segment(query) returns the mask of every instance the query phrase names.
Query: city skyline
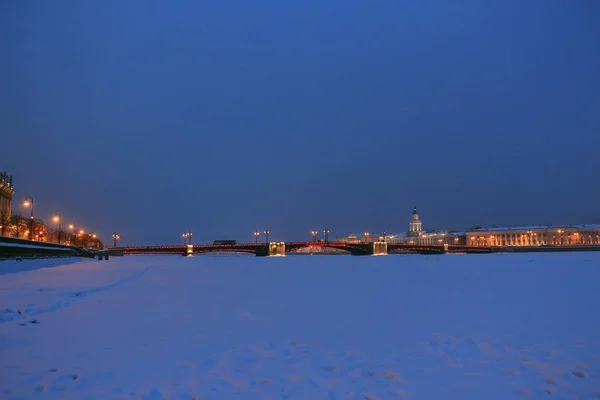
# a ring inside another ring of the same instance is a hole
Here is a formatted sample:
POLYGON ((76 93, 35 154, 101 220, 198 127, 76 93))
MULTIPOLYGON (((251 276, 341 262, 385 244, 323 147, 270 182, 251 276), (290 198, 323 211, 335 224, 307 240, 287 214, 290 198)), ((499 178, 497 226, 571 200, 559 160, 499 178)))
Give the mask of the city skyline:
MULTIPOLYGON (((415 204, 411 213, 411 219, 407 221, 408 229, 378 230, 359 230, 332 235, 328 226, 323 229, 313 229, 308 232, 313 241, 318 239, 328 241, 330 235, 337 240, 344 240, 356 235, 364 237, 378 236, 391 239, 402 239, 408 243, 410 237, 418 237, 423 234, 438 238, 440 234, 445 235, 449 233, 452 237, 465 236, 466 231, 472 233, 488 229, 499 230, 555 229, 560 227, 569 228, 588 228, 596 229, 600 227, 599 220, 581 224, 573 223, 559 223, 507 225, 503 224, 486 226, 476 225, 461 229, 452 229, 423 227, 415 204)), ((74 231, 82 235, 85 230, 80 228, 84 225, 77 225, 77 230, 72 222, 61 229, 59 224, 64 222, 61 214, 57 212, 52 214, 49 218, 58 228, 54 229, 46 223, 44 229, 45 233, 53 235, 55 241, 59 231, 68 238, 69 244, 74 231)), ((264 231, 256 230, 250 233, 256 243, 267 241, 269 236, 272 232, 267 227, 264 231)), ((298 233, 292 238, 288 236, 284 239, 278 238, 274 241, 282 240, 287 241, 309 241, 304 237, 306 233, 298 233)), ((185 243, 192 243, 192 238, 193 231, 185 231, 181 236, 185 243)), ((108 237, 112 238, 115 248, 117 241, 121 240, 121 235, 114 231, 108 237)), ((31 196, 27 196, 25 202, 20 206, 30 210, 32 200, 31 196)), ((91 233, 88 229, 85 234, 94 239, 101 239, 102 234, 91 233)), ((35 216, 36 223, 43 224, 45 219, 35 216)), ((246 243, 252 243, 243 236, 239 242, 246 243)), ((203 232, 202 238, 210 237, 210 232, 203 232)), ((21 213, 14 213, 13 216, 19 216, 28 221, 21 213)), ((176 244, 175 240, 162 244, 176 244)), ((435 242, 435 241, 425 239, 424 243, 435 242)), ((229 235, 226 239, 233 239, 229 235)), ((213 239, 209 239, 205 242, 209 242, 213 239)), ((133 242, 129 244, 141 244, 133 242)))
POLYGON ((416 4, 313 4, 302 7, 269 1, 253 9, 236 2, 227 6, 182 2, 175 5, 135 1, 86 4, 70 7, 23 2, 0 5, 0 46, 8 57, 0 66, 1 131, 8 150, 0 156, 0 169, 14 175, 13 213, 28 215, 21 204, 26 195, 35 197, 37 215, 49 224, 55 212, 98 231, 106 244, 117 231, 125 244, 177 243, 183 232, 192 230, 196 242, 230 238, 253 243, 255 231, 271 230, 274 239, 311 238, 311 230, 330 228, 332 237, 360 231, 405 231, 412 206, 417 204, 427 229, 464 230, 473 226, 599 223, 596 152, 600 145, 598 110, 600 106, 600 51, 597 3, 498 2, 449 4, 440 0, 416 4))

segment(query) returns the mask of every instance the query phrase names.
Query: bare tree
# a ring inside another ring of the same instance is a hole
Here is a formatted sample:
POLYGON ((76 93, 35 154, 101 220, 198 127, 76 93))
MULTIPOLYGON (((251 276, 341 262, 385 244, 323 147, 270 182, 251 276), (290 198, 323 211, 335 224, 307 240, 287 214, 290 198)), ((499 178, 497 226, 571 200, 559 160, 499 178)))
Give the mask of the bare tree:
POLYGON ((27 219, 19 215, 13 215, 12 218, 12 224, 11 222, 12 227, 11 227, 14 232, 15 237, 19 238, 22 234, 23 236, 28 229, 29 223, 27 219))

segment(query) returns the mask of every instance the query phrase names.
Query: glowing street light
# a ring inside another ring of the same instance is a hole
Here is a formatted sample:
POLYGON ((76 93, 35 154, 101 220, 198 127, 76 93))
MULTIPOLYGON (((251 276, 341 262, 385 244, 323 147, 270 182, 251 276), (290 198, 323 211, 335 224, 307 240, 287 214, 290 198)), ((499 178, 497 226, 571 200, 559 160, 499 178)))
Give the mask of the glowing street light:
POLYGON ((325 242, 326 243, 328 243, 328 239, 330 231, 329 229, 325 228, 323 231, 325 242))
POLYGON ((57 214, 53 217, 53 221, 58 224, 58 242, 60 245, 61 241, 61 219, 62 221, 61 214, 59 213, 55 213, 57 214))
POLYGON ((255 239, 255 243, 258 244, 258 240, 259 240, 260 233, 259 231, 255 231, 254 233, 255 239))
POLYGON ((369 238, 370 234, 369 232, 364 232, 363 234, 365 239, 365 242, 369 243, 367 242, 369 242, 369 238))
POLYGON ((312 230, 311 233, 312 237, 312 241, 315 242, 316 242, 316 238, 318 234, 318 231, 316 230, 312 230))
POLYGON ((115 232, 114 232, 112 236, 114 241, 114 246, 116 249, 118 242, 119 238, 120 240, 120 235, 115 232))
POLYGON ((186 239, 189 238, 189 243, 191 246, 192 242, 192 231, 184 233, 182 235, 184 241, 184 245, 187 245, 188 243, 186 239))
POLYGON ((26 207, 30 207, 30 220, 29 239, 33 241, 34 220, 34 199, 30 196, 26 196, 23 205, 26 207))
POLYGON ((269 236, 270 232, 269 229, 266 229, 264 232, 266 238, 266 242, 268 245, 269 241, 269 236))
POLYGON ((68 228, 71 232, 71 236, 73 241, 73 245, 75 245, 76 241, 76 237, 74 229, 76 229, 75 228, 74 224, 70 224, 69 223, 68 228))

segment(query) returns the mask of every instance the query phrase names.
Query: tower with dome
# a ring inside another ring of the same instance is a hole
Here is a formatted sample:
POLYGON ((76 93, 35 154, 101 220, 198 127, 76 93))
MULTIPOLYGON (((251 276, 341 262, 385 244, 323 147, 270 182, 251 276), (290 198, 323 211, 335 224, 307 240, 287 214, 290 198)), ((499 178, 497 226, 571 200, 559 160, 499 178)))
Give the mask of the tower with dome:
POLYGON ((417 237, 421 236, 422 232, 422 223, 420 219, 419 220, 419 215, 416 207, 415 205, 412 214, 412 218, 410 222, 409 223, 409 229, 408 236, 411 237, 417 237))

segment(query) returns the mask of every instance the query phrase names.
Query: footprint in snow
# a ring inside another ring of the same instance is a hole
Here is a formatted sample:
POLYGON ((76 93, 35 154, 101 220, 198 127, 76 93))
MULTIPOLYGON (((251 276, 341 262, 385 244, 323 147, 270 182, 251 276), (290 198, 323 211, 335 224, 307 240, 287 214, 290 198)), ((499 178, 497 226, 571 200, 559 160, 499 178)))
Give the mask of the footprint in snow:
POLYGON ((584 371, 580 370, 575 370, 574 372, 573 370, 573 375, 579 378, 586 378, 587 376, 587 375, 584 371))

